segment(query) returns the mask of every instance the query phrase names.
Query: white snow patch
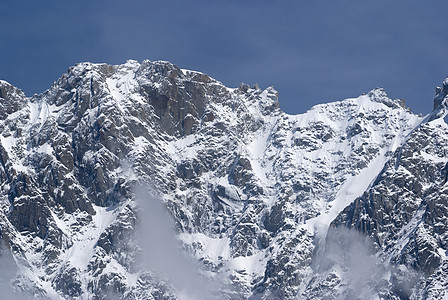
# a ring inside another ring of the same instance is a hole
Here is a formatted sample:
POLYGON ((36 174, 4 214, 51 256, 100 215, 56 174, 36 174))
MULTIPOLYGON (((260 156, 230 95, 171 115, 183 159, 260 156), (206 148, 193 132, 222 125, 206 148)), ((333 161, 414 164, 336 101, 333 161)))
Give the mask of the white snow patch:
POLYGON ((101 207, 93 205, 94 210, 96 211, 96 215, 92 216, 93 219, 91 224, 85 227, 73 237, 74 244, 68 251, 68 261, 74 266, 81 270, 85 270, 94 253, 95 246, 101 234, 116 218, 116 210, 110 210, 105 207, 101 207))
POLYGON ((43 101, 37 102, 29 102, 30 120, 30 125, 36 124, 40 124, 41 126, 51 117, 55 118, 56 117, 56 113, 58 112, 60 108, 53 104, 52 105, 48 105, 48 104, 44 99, 43 101))
POLYGON ((188 245, 198 244, 202 245, 198 249, 197 257, 207 258, 216 264, 223 260, 228 260, 230 257, 230 240, 228 237, 218 238, 213 238, 209 237, 202 233, 194 233, 190 234, 186 233, 181 233, 178 238, 183 242, 188 245))
POLYGON ((268 259, 263 251, 262 251, 250 256, 242 256, 231 259, 226 265, 226 267, 232 270, 244 270, 249 277, 259 276, 263 274, 265 270, 268 259))

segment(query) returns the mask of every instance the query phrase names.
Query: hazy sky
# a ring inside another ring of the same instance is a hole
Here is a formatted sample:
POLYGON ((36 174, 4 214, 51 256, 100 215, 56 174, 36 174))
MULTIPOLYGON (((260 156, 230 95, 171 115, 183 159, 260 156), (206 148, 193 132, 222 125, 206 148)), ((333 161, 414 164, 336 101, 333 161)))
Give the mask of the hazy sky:
POLYGON ((0 79, 6 80, 24 90, 27 95, 45 91, 69 66, 82 61, 104 62, 118 64, 130 59, 168 60, 183 68, 202 71, 230 86, 237 86, 241 82, 252 84, 258 82, 262 88, 272 85, 279 91, 280 106, 288 113, 299 113, 308 110, 312 105, 357 96, 376 87, 384 87, 392 98, 404 98, 413 111, 424 113, 431 111, 434 89, 448 74, 448 17, 448 0, 413 1, 390 0, 302 1, 231 1, 168 0, 162 1, 135 0, 119 1, 57 1, 53 0, 39 1, 3 1, 0 11, 0 79))

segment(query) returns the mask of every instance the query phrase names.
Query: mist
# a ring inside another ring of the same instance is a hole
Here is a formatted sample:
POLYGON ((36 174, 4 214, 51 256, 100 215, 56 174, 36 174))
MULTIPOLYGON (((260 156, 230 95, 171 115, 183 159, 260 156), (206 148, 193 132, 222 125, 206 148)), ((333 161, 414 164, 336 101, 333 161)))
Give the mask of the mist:
POLYGON ((319 266, 319 270, 326 270, 335 266, 339 266, 346 276, 348 291, 356 292, 357 297, 366 299, 370 299, 374 293, 384 285, 386 281, 388 271, 386 266, 376 257, 373 244, 368 237, 361 235, 359 232, 345 228, 330 228, 327 236, 324 255, 319 266))
POLYGON ((383 296, 393 294, 401 296, 399 297, 409 298, 418 279, 421 275, 420 273, 403 265, 398 265, 394 266, 377 251, 373 243, 368 237, 353 229, 330 227, 324 244, 324 248, 317 252, 315 259, 315 276, 322 278, 328 278, 329 274, 336 273, 342 280, 338 283, 343 293, 336 296, 336 299, 377 299, 383 296))
POLYGON ((176 233, 173 221, 161 199, 153 196, 147 187, 141 186, 135 189, 135 196, 139 210, 138 215, 139 221, 139 225, 136 231, 138 245, 143 249, 143 261, 144 267, 155 273, 160 278, 169 282, 175 289, 176 296, 183 300, 196 299, 209 299, 218 294, 219 284, 210 278, 201 273, 201 267, 197 261, 182 250, 180 242, 176 238, 176 233))
POLYGON ((9 249, 5 246, 3 242, 0 243, 0 294, 0 299, 17 300, 25 300, 30 298, 15 290, 14 289, 12 283, 17 274, 18 269, 13 257, 9 249))

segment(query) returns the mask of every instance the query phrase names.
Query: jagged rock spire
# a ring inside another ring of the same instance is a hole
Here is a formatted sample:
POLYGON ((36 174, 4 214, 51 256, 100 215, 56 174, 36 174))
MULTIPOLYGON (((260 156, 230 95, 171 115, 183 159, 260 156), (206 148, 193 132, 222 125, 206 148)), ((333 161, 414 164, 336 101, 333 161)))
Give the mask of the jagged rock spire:
POLYGON ((448 76, 443 82, 441 87, 436 87, 436 94, 434 98, 434 105, 433 110, 428 116, 428 121, 431 121, 436 119, 445 117, 448 111, 448 105, 447 103, 448 99, 447 94, 448 96, 448 76))
POLYGON ((436 110, 443 107, 443 108, 447 108, 447 102, 446 104, 447 99, 446 98, 448 94, 448 77, 443 81, 442 86, 443 87, 436 87, 436 94, 434 100, 434 110, 436 110))

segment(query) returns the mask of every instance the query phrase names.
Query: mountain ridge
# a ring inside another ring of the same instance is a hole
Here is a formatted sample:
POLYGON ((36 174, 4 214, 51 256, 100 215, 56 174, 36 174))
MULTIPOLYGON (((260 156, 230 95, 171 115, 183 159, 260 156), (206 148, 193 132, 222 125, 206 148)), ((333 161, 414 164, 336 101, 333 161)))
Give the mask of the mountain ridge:
MULTIPOLYGON (((273 88, 261 89, 242 84, 237 88, 228 88, 203 73, 181 69, 168 62, 146 60, 141 63, 130 61, 122 65, 81 63, 71 68, 44 93, 28 98, 18 90, 2 81, 0 88, 3 106, 0 111, 1 121, 2 238, 11 249, 22 270, 18 286, 36 297, 87 299, 101 299, 110 295, 125 299, 180 298, 178 286, 169 278, 165 281, 152 271, 138 269, 145 250, 134 235, 139 222, 135 187, 149 182, 151 193, 163 202, 174 221, 177 239, 185 250, 199 260, 201 272, 224 283, 204 298, 221 294, 230 299, 300 298, 307 294, 318 298, 347 296, 352 287, 343 284, 350 274, 339 272, 338 262, 326 273, 318 273, 313 265, 317 253, 325 254, 324 245, 328 242, 327 229, 344 225, 369 236, 377 244, 378 238, 373 232, 350 224, 364 215, 355 205, 378 186, 386 169, 413 137, 426 130, 432 136, 442 139, 444 130, 432 128, 438 124, 444 129, 444 87, 437 93, 434 112, 425 118, 412 114, 401 100, 390 100, 383 89, 375 89, 363 96, 314 106, 304 114, 288 115, 280 110, 277 93, 273 88), (339 280, 338 284, 329 284, 329 277, 339 280)), ((408 254, 433 266, 428 270, 425 263, 413 264, 395 256, 386 258, 419 283, 422 291, 441 281, 427 279, 443 272, 446 256, 419 255, 419 248, 446 249, 445 243, 429 240, 408 254), (419 268, 426 270, 420 279, 411 274, 420 274, 419 268)), ((419 297, 431 298, 433 294, 400 289, 406 282, 396 283, 398 274, 391 274, 384 284, 372 287, 373 294, 393 299, 419 297)), ((411 205, 402 222, 396 224, 397 230, 419 216, 413 214, 415 207, 411 205)), ((443 156, 426 164, 435 170, 445 161, 443 156)), ((418 169, 419 159, 407 164, 407 169, 418 169)), ((372 222, 387 222, 373 213, 369 217, 372 222)), ((436 227, 427 225, 424 230, 435 233, 436 227)), ((377 256, 388 250, 379 244, 377 256)), ((427 173, 422 173, 419 181, 426 182, 427 173)), ((383 201, 376 205, 380 207, 394 202, 383 201)), ((444 202, 433 195, 438 207, 444 202)))

